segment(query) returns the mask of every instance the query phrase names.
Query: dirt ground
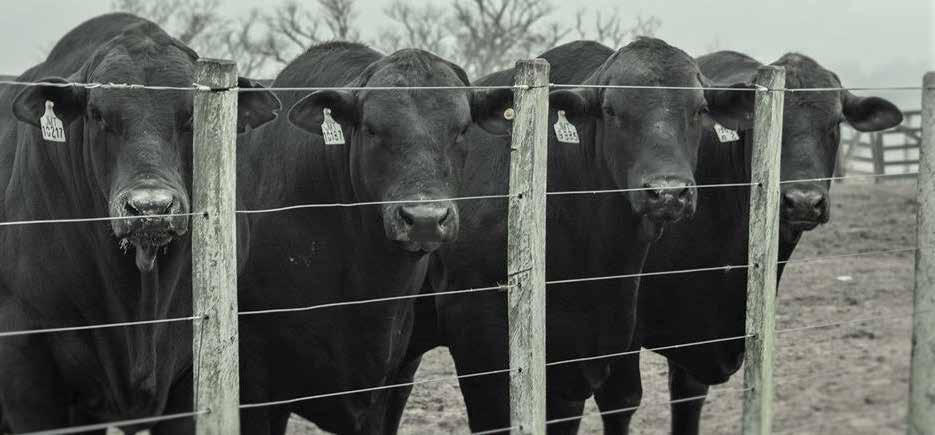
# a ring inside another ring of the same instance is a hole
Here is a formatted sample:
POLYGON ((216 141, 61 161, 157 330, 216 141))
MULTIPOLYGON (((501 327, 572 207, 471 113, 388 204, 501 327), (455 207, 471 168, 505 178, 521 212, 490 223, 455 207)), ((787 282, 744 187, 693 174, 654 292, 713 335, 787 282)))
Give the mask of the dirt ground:
MULTIPOLYGON (((911 327, 913 252, 902 252, 789 264, 781 284, 777 326, 779 330, 855 319, 888 318, 832 327, 782 333, 778 336, 776 416, 776 432, 802 434, 896 434, 905 432, 911 327)), ((891 182, 884 184, 836 184, 832 190, 832 222, 805 235, 792 259, 905 248, 915 246, 915 182, 891 182)), ((460 391, 456 381, 416 385, 403 419, 401 433, 469 433, 460 391)), ((644 390, 643 405, 634 418, 634 434, 669 433, 665 361, 660 357, 646 352, 642 360, 644 390)), ((706 402, 702 430, 706 434, 727 434, 740 432, 742 374, 738 374, 726 385, 714 387, 706 402)), ((416 378, 444 377, 456 374, 446 349, 437 349, 426 356, 416 378)), ((291 422, 290 435, 317 433, 313 425, 297 419, 291 422)), ((601 433, 599 416, 585 416, 580 433, 601 433)), ((598 412, 591 400, 585 414, 598 412)))

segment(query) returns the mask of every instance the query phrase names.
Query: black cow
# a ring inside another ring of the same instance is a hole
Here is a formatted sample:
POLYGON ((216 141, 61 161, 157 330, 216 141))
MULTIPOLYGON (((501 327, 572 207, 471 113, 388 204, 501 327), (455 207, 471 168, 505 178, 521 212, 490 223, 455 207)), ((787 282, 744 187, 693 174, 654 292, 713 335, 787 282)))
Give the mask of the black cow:
MULTIPOLYGON (((731 271, 645 277, 641 284, 639 299, 639 332, 636 346, 655 347, 744 335, 747 270, 735 269, 731 271)), ((845 121, 860 131, 876 131, 894 126, 902 122, 902 113, 891 103, 878 97, 858 97, 846 91, 786 93, 781 158, 781 177, 784 181, 832 177, 840 138, 840 124, 845 121)), ((743 264, 747 262, 749 210, 749 189, 744 188, 702 189, 695 218, 671 225, 651 250, 644 270, 650 272, 743 264)), ((659 351, 668 359, 671 399, 705 395, 710 385, 726 382, 740 367, 744 354, 744 340, 737 340, 659 351)), ((829 181, 783 183, 781 193, 780 261, 789 259, 802 233, 830 220, 829 181)), ((711 130, 705 134, 696 174, 699 184, 749 183, 752 130, 741 128, 739 141, 722 143, 711 130)), ((639 361, 638 355, 615 360, 614 376, 596 396, 600 408, 606 410, 636 405, 639 401, 639 361)), ((772 64, 786 68, 786 88, 837 88, 842 86, 838 76, 802 54, 787 54, 772 64)), ((698 62, 706 76, 719 81, 751 81, 761 64, 747 55, 726 51, 699 57, 698 62)), ((697 434, 703 401, 694 400, 673 405, 673 434, 697 434)), ((603 417, 607 433, 626 433, 631 414, 615 414, 603 417)))
MULTIPOLYGON (((296 204, 401 201, 377 206, 333 207, 254 215, 251 219, 249 260, 241 280, 241 306, 246 310, 303 306, 416 294, 424 280, 430 252, 457 236, 461 212, 454 202, 443 199, 459 196, 465 153, 473 144, 465 134, 471 125, 479 125, 495 134, 506 134, 510 124, 502 115, 512 102, 512 92, 455 90, 407 91, 367 90, 321 90, 313 93, 289 92, 282 94, 284 104, 293 105, 289 115, 244 136, 241 145, 240 194, 249 209, 296 204), (323 134, 332 133, 324 112, 341 126, 346 144, 325 144, 323 134), (435 202, 412 203, 405 200, 440 200, 435 202)), ((407 346, 412 326, 412 300, 402 300, 292 313, 241 317, 242 401, 251 404, 383 385, 396 369, 407 346)), ((423 50, 401 50, 387 57, 358 43, 334 42, 314 47, 288 65, 275 81, 273 87, 348 87, 465 86, 470 84, 461 68, 423 50)), ((290 412, 297 412, 326 430, 344 433, 372 430, 367 415, 376 396, 370 393, 247 410, 242 415, 243 431, 250 434, 283 433, 290 412)))
MULTIPOLYGON (((3 221, 180 214, 190 212, 192 92, 4 86, 0 95, 0 176, 2 182, 0 212, 3 221), (44 140, 39 123, 49 107, 63 123, 64 142, 44 140)), ((0 229, 0 332, 191 316, 190 243, 187 217, 154 217, 106 222, 11 226, 0 229)), ((0 338, 0 398, 6 423, 14 433, 191 411, 191 391, 175 387, 191 376, 191 324, 176 323, 0 338)), ((191 87, 197 54, 150 22, 128 14, 110 14, 91 19, 68 33, 52 50, 48 58, 19 77, 21 81, 126 83, 191 87)), ((257 92, 240 95, 240 128, 255 127, 273 118, 279 107, 273 95, 257 92)))
MULTIPOLYGON (((551 131, 549 143, 548 191, 657 188, 620 194, 551 197, 548 204, 547 278, 555 280, 639 273, 650 243, 657 237, 664 224, 691 216, 695 207, 694 166, 703 128, 715 120, 732 125, 747 122, 753 104, 750 93, 691 90, 577 88, 552 90, 550 125, 557 122, 557 110, 562 110, 577 129, 581 144, 560 143, 551 131)), ((547 358, 554 361, 618 352, 629 348, 636 320, 636 279, 613 279, 549 286, 547 301, 547 358)), ((503 293, 436 296, 435 302, 419 303, 416 335, 398 380, 411 379, 421 353, 436 345, 448 345, 461 375, 508 367, 506 301, 503 293)), ((552 82, 593 85, 650 85, 700 87, 709 83, 690 56, 659 39, 640 39, 615 52, 597 43, 582 41, 562 45, 541 55, 552 65, 552 82)), ((462 212, 462 238, 436 258, 439 272, 432 288, 437 290, 485 287, 506 281, 506 201, 481 203, 462 212)), ((553 366, 548 369, 548 416, 558 418, 580 415, 584 402, 608 375, 609 361, 597 361, 553 366)), ((502 194, 508 192, 509 142, 475 131, 466 167, 467 194, 502 194)), ((479 431, 509 427, 507 375, 462 378, 461 384, 472 430, 479 431)), ((514 71, 506 69, 478 81, 485 85, 509 85, 514 71)), ((389 422, 397 422, 405 400, 405 391, 389 403, 389 422)), ((575 431, 578 421, 550 426, 550 431, 575 431)))

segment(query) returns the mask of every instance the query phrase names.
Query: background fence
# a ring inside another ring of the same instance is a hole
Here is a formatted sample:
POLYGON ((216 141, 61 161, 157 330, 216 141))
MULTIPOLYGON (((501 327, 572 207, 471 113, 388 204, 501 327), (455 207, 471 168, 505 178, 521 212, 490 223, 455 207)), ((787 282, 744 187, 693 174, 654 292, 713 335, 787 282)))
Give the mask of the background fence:
MULTIPOLYGON (((414 295, 250 312, 237 309, 236 244, 235 213, 271 213, 303 207, 346 207, 378 204, 306 204, 267 210, 235 210, 235 168, 237 93, 251 90, 236 88, 236 64, 224 61, 201 60, 196 71, 196 85, 185 89, 195 92, 192 236, 194 313, 191 317, 31 330, 0 332, 0 337, 190 321, 194 323, 195 407, 191 412, 53 430, 42 433, 75 433, 97 428, 195 417, 198 434, 238 434, 240 410, 463 378, 510 373, 511 426, 494 432, 543 434, 547 425, 558 422, 546 420, 545 367, 662 349, 649 349, 561 361, 545 361, 545 302, 547 282, 545 275, 545 203, 548 195, 619 193, 628 189, 596 192, 547 192, 548 107, 549 65, 541 59, 517 63, 514 108, 505 115, 513 121, 510 190, 507 195, 450 199, 508 198, 509 202, 508 285, 443 292, 449 294, 507 290, 509 304, 510 366, 499 370, 345 391, 331 392, 266 403, 241 403, 239 396, 238 322, 239 316, 313 310, 328 307, 430 297, 435 295, 414 295)), ((745 339, 747 349, 743 387, 735 391, 744 393, 743 433, 764 434, 772 432, 774 341, 777 334, 869 321, 865 318, 776 331, 775 324, 776 269, 778 264, 779 194, 780 184, 807 180, 780 180, 779 171, 784 97, 787 92, 828 92, 836 89, 786 89, 784 69, 763 66, 756 77, 756 96, 751 183, 703 186, 697 188, 724 188, 747 187, 751 190, 748 264, 713 266, 709 268, 586 278, 567 281, 585 281, 744 268, 748 270, 747 325, 743 335, 669 346, 682 347, 745 339)), ((923 85, 923 109, 919 115, 919 130, 918 173, 918 245, 901 250, 916 252, 909 432, 915 434, 935 433, 935 257, 931 251, 935 239, 935 73, 928 74, 923 85)), ((114 218, 6 222, 2 225, 105 220, 114 218)), ((71 86, 131 89, 146 87, 133 85, 65 84, 71 86)), ((63 85, 7 82, 12 85, 55 86, 63 85)), ((912 138, 912 126, 896 130, 912 138)), ((818 261, 840 255, 796 260, 792 261, 818 261)), ((890 174, 875 171, 868 176, 875 179, 890 174)), ((385 88, 401 92, 413 88, 385 88)), ((679 400, 705 400, 702 396, 679 400)), ((601 412, 626 412, 633 408, 601 412)), ((843 176, 813 181, 849 178, 843 176)))

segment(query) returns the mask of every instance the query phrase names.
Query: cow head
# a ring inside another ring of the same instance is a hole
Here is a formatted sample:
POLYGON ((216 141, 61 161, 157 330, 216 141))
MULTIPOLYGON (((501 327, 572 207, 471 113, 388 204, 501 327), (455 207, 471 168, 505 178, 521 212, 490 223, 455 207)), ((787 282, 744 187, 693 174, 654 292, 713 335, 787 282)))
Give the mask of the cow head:
MULTIPOLYGON (((345 137, 351 182, 356 199, 362 201, 387 201, 428 200, 432 202, 386 204, 382 206, 382 223, 386 237, 407 251, 420 255, 437 249, 441 243, 453 240, 458 233, 459 217, 457 204, 444 198, 455 197, 460 189, 460 172, 465 154, 465 136, 469 127, 477 125, 495 134, 505 134, 510 128, 502 113, 512 104, 512 92, 508 90, 477 91, 459 90, 368 90, 358 91, 322 90, 313 93, 298 102, 290 111, 289 118, 294 125, 313 134, 322 135, 325 110, 342 127, 345 137)), ((402 50, 369 66, 355 82, 363 87, 465 86, 470 84, 461 68, 421 50, 402 50)))
MULTIPOLYGON (((136 264, 141 272, 153 270, 158 250, 188 231, 188 218, 184 216, 165 217, 189 213, 192 151, 192 91, 164 91, 137 89, 87 89, 71 87, 33 87, 24 89, 13 101, 14 114, 19 120, 38 127, 47 102, 51 102, 55 113, 65 125, 67 143, 55 146, 76 147, 70 155, 81 156, 82 161, 67 164, 82 165, 85 179, 74 183, 89 183, 90 190, 99 194, 104 209, 99 213, 119 218, 154 216, 112 221, 111 228, 122 249, 135 248, 136 264)), ((67 78, 47 77, 39 80, 49 82, 79 82, 126 83, 165 86, 190 87, 193 82, 193 71, 197 55, 176 40, 143 25, 116 38, 98 50, 79 72, 67 78)), ((272 120, 279 107, 278 99, 266 92, 250 92, 239 95, 238 125, 241 130, 272 120)), ((253 86, 249 81, 241 80, 240 87, 253 86)))
MULTIPOLYGON (((753 93, 737 91, 701 91, 701 86, 710 86, 693 59, 684 52, 657 39, 642 38, 620 49, 605 62, 584 84, 601 85, 689 87, 698 89, 656 89, 582 88, 555 90, 549 95, 552 109, 565 111, 573 123, 593 123, 595 132, 593 153, 602 167, 606 168, 616 187, 623 189, 643 189, 627 193, 633 210, 658 222, 676 221, 694 213, 696 193, 693 174, 703 129, 711 126, 715 120, 727 125, 737 125, 747 122, 753 109, 753 93)), ((744 83, 734 87, 747 87, 744 83)))
MULTIPOLYGON (((781 179, 788 180, 827 178, 833 176, 840 139, 840 124, 845 121, 859 131, 879 131, 902 123, 903 114, 893 103, 878 97, 858 97, 848 91, 810 92, 786 93, 783 123, 783 137, 781 155, 781 179)), ((785 238, 797 238, 802 231, 810 230, 830 219, 829 181, 814 181, 783 184, 781 190, 781 217, 782 233, 785 238)), ((786 87, 791 89, 812 88, 840 88, 841 83, 837 76, 809 57, 799 54, 787 54, 773 64, 786 68, 786 87)))

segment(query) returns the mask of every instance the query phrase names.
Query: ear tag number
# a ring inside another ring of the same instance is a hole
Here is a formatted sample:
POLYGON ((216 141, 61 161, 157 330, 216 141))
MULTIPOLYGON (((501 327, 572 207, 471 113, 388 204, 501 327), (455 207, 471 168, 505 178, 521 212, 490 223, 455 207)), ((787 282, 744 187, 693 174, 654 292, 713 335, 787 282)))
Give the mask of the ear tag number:
POLYGON ((559 142, 573 144, 579 144, 580 142, 579 136, 576 127, 568 121, 563 110, 558 110, 558 119, 554 126, 556 137, 559 142))
POLYGON ((719 140, 721 143, 734 142, 740 140, 740 136, 736 131, 728 129, 718 123, 714 123, 714 128, 719 140))
POLYGON ((45 103, 45 111, 40 120, 40 125, 43 139, 49 141, 62 143, 66 142, 65 134, 62 121, 56 116, 53 109, 55 103, 47 100, 45 103))
POLYGON ((321 124, 321 128, 325 145, 341 145, 345 144, 345 140, 342 129, 340 124, 331 117, 331 109, 325 108, 323 111, 323 123, 321 124))

